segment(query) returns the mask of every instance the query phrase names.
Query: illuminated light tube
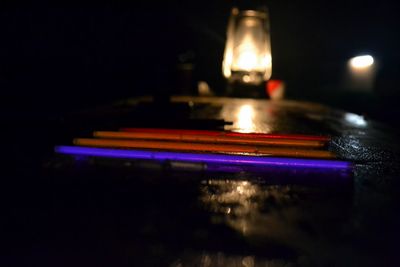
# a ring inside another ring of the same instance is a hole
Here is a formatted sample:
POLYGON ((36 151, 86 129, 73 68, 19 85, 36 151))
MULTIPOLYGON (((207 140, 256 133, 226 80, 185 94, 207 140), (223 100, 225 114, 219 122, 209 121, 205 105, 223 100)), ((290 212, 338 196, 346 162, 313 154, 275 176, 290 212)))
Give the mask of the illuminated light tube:
POLYGON ((281 139, 274 139, 251 137, 229 136, 218 136, 204 135, 188 134, 170 133, 148 132, 124 132, 102 131, 97 131, 93 133, 95 137, 105 138, 126 139, 135 139, 158 140, 180 141, 185 142, 198 142, 203 143, 207 142, 212 143, 243 144, 247 144, 265 146, 277 146, 296 147, 319 148, 324 146, 326 142, 311 140, 303 140, 281 139))
POLYGON ((295 134, 275 134, 253 133, 249 133, 227 132, 222 131, 200 130, 173 129, 146 128, 121 128, 120 131, 127 132, 132 132, 155 133, 162 133, 179 134, 196 135, 219 136, 230 136, 234 137, 255 138, 278 139, 303 140, 309 140, 326 142, 330 141, 330 137, 326 136, 301 135, 295 134))
POLYGON ((335 158, 334 154, 328 151, 304 149, 297 149, 270 147, 261 147, 249 145, 216 144, 208 143, 197 143, 179 142, 167 141, 145 140, 135 140, 105 139, 76 138, 78 139, 74 139, 74 144, 83 146, 102 147, 124 148, 139 149, 175 150, 186 151, 195 151, 221 153, 243 153, 260 155, 271 156, 295 157, 312 158, 335 158))
POLYGON ((172 161, 182 161, 186 162, 235 165, 261 167, 298 167, 305 168, 328 169, 333 169, 348 170, 352 168, 352 164, 346 161, 330 160, 300 159, 290 158, 268 157, 233 155, 207 154, 203 154, 176 152, 147 151, 145 150, 132 150, 114 149, 70 146, 58 146, 54 148, 56 153, 80 156, 90 156, 116 158, 152 160, 156 160, 163 161, 167 160, 172 161))

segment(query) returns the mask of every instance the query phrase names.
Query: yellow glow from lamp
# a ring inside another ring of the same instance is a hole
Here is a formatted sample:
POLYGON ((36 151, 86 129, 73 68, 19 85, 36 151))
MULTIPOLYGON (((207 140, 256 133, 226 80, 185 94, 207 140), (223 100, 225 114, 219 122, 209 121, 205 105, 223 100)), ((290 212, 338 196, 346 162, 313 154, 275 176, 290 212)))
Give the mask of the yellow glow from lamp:
POLYGON ((365 69, 370 67, 374 64, 374 60, 372 56, 370 55, 364 55, 362 56, 358 56, 354 57, 349 60, 349 65, 350 63, 351 68, 356 70, 359 69, 365 69))
POLYGON ((250 71, 257 68, 257 56, 255 52, 253 50, 249 49, 239 54, 237 62, 237 69, 246 70, 246 71, 250 71))
POLYGON ((269 27, 269 20, 267 12, 248 10, 240 11, 235 8, 232 12, 228 25, 227 34, 227 38, 223 62, 223 73, 225 77, 231 81, 236 81, 253 84, 260 84, 270 78, 272 70, 271 49, 269 27))

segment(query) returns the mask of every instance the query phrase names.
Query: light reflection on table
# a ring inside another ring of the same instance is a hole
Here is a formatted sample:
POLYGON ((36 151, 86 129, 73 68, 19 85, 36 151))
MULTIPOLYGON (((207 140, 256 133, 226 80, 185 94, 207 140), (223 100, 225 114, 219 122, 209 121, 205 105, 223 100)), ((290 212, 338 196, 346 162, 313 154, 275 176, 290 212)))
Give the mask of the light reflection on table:
MULTIPOLYGON (((335 210, 340 209, 342 204, 336 203, 334 194, 326 195, 316 188, 309 188, 297 185, 269 185, 250 180, 218 179, 211 179, 201 182, 199 200, 202 207, 210 213, 210 219, 213 224, 220 225, 225 225, 238 233, 251 243, 260 244, 274 243, 279 241, 279 244, 284 245, 291 249, 311 252, 315 250, 315 245, 312 241, 315 234, 326 235, 326 229, 321 229, 319 224, 323 222, 339 220, 346 216, 344 212, 334 220, 326 209, 326 205, 335 210), (304 232, 304 228, 310 229, 304 232)), ((329 250, 332 248, 324 248, 329 250)))

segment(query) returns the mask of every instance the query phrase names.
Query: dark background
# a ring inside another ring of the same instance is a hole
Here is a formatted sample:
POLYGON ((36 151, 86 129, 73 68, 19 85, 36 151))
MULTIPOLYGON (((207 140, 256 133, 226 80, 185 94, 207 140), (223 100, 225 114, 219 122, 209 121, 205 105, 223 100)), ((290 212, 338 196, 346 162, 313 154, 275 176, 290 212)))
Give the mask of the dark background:
POLYGON ((199 80, 207 81, 212 89, 221 96, 224 92, 225 84, 221 70, 227 20, 232 6, 255 7, 266 3, 270 10, 272 34, 273 78, 286 81, 288 98, 321 102, 394 124, 400 114, 397 102, 400 95, 398 87, 400 51, 398 8, 395 1, 221 1, 155 2, 117 2, 106 4, 93 4, 67 5, 38 2, 28 5, 13 5, 3 6, 0 11, 0 85, 1 97, 6 113, 14 112, 47 115, 93 106, 123 98, 141 95, 158 94, 163 91, 171 93, 180 93, 176 86, 176 71, 178 63, 189 62, 195 65, 193 85, 199 80), (344 88, 342 82, 347 60, 351 57, 365 53, 372 54, 379 64, 374 92, 354 92, 344 88))
MULTIPOLYGON (((111 187, 108 178, 101 180, 96 173, 84 173, 76 177, 67 172, 64 180, 56 175, 50 178, 43 173, 44 160, 53 157, 54 144, 68 144, 80 129, 91 130, 85 118, 72 117, 68 124, 62 115, 69 112, 109 103, 122 98, 166 92, 180 93, 176 86, 176 71, 178 63, 187 61, 195 65, 193 84, 204 79, 217 94, 223 95, 225 86, 221 66, 227 20, 232 5, 255 7, 263 2, 233 2, 220 0, 175 2, 169 1, 162 3, 155 1, 141 2, 133 1, 129 3, 116 1, 108 4, 63 4, 38 1, 31 5, 13 4, 0 6, 0 117, 2 124, 3 158, 0 199, 3 205, 1 222, 3 230, 1 252, 0 262, 19 259, 29 262, 51 256, 60 264, 60 254, 67 258, 81 248, 90 247, 96 259, 103 255, 97 252, 112 248, 118 256, 122 251, 111 243, 92 244, 105 236, 97 234, 104 229, 115 230, 110 224, 119 213, 130 214, 132 197, 139 199, 137 203, 149 199, 150 205, 140 205, 139 213, 153 206, 160 210, 159 203, 164 203, 166 217, 175 218, 177 213, 184 218, 190 208, 172 209, 170 203, 179 200, 182 192, 189 199, 195 196, 191 190, 175 188, 175 184, 160 184, 158 199, 136 184, 138 180, 129 180, 128 187, 118 181, 111 187), (94 223, 99 228, 87 229, 87 220, 97 217, 103 215, 106 220, 94 223), (91 241, 76 246, 84 237, 91 241), (126 200, 115 189, 121 187, 126 200), (101 192, 112 192, 105 199, 101 192), (116 201, 109 204, 106 200, 115 197, 116 201), (171 197, 167 196, 167 192, 178 192, 171 197), (57 240, 59 246, 53 246, 52 240, 57 240), (68 248, 56 254, 60 247, 68 248), (131 194, 132 187, 139 195, 131 194)), ((397 127, 400 110, 399 69, 400 49, 398 8, 394 1, 292 1, 275 0, 267 2, 271 17, 273 65, 273 78, 286 80, 288 98, 315 101, 362 114, 397 127), (371 92, 356 92, 342 86, 342 77, 348 58, 362 53, 371 53, 379 64, 375 89, 371 92)), ((361 212, 360 220, 376 230, 371 236, 377 236, 374 246, 388 248, 386 237, 396 241, 397 213, 393 212, 397 199, 398 163, 390 149, 396 140, 374 135, 373 123, 366 128, 343 129, 339 133, 345 137, 342 142, 357 158, 370 159, 372 163, 355 175, 368 177, 362 179, 356 193, 361 196, 361 212), (389 195, 385 202, 361 186, 374 189, 378 183, 383 183, 379 196, 389 195), (384 213, 394 214, 389 217, 381 217, 381 208, 384 213)), ((100 171, 101 175, 119 177, 113 173, 100 171)), ((172 233, 171 240, 176 240, 175 232, 162 231, 167 234, 172 233)), ((370 245, 362 238, 358 242, 362 245, 370 245)), ((136 235, 123 236, 128 241, 136 235)), ((382 255, 371 249, 371 255, 382 255)), ((165 225, 165 220, 158 220, 159 225, 165 225)), ((123 224, 129 229, 136 229, 129 224, 123 224)), ((180 224, 169 222, 178 229, 180 224)))

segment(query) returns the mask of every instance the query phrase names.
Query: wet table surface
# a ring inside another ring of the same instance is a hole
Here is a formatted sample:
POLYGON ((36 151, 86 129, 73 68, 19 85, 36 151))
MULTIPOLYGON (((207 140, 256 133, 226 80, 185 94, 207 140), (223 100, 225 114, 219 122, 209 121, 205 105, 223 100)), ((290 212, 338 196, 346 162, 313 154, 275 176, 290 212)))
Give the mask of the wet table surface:
POLYGON ((72 266, 114 265, 145 266, 340 266, 395 266, 399 234, 399 216, 397 211, 399 197, 400 151, 397 134, 390 128, 358 115, 328 108, 317 104, 291 101, 274 102, 261 100, 218 98, 173 97, 170 104, 153 105, 147 98, 122 101, 110 106, 80 112, 31 127, 36 130, 37 142, 28 144, 21 141, 10 146, 19 163, 15 165, 15 185, 19 193, 11 196, 9 222, 19 229, 9 237, 10 251, 3 259, 9 261, 19 260, 45 265, 72 266), (333 137, 328 149, 336 153, 340 159, 354 162, 354 169, 349 173, 297 173, 286 170, 283 174, 274 170, 264 173, 211 173, 200 171, 175 171, 160 167, 138 168, 129 164, 118 165, 113 162, 85 163, 55 155, 51 152, 54 145, 70 144, 73 137, 90 135, 92 130, 111 130, 131 126, 218 129, 246 132, 327 135, 333 137))

